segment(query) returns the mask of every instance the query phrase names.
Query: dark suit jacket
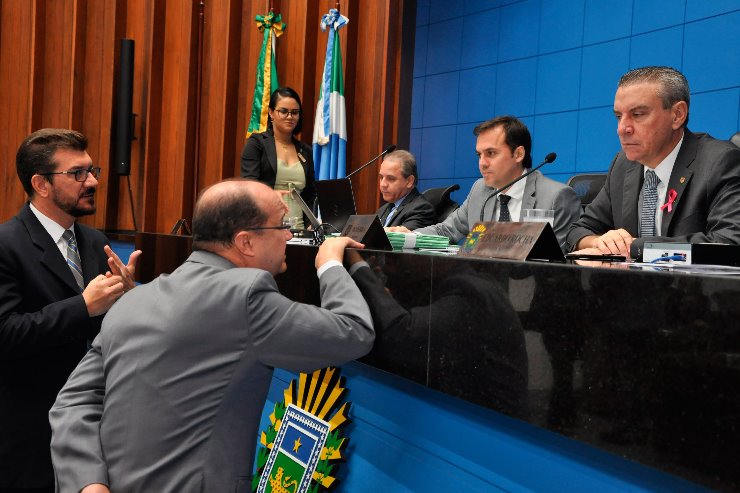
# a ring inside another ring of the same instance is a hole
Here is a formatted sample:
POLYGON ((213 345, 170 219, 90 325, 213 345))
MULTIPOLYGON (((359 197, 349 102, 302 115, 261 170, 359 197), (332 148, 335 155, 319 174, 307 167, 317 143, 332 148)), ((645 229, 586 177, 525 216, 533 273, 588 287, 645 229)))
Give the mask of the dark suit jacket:
MULTIPOLYGON (((277 156, 274 135, 270 132, 252 134, 243 148, 241 156, 241 177, 253 178, 273 188, 275 184, 277 171, 277 156)), ((313 210, 316 194, 314 183, 315 179, 314 166, 311 146, 299 141, 294 137, 293 142, 300 161, 303 167, 306 178, 306 186, 300 194, 303 199, 313 210)))
MULTIPOLYGON (((415 186, 404 199, 394 214, 388 226, 404 226, 411 230, 435 224, 437 221, 436 213, 433 205, 429 202, 421 195, 415 186)), ((388 210, 392 207, 393 203, 387 203, 378 209, 377 214, 383 224, 388 210)))
POLYGON ((632 245, 631 255, 635 258, 641 257, 644 243, 654 241, 674 241, 695 243, 708 242, 740 244, 740 150, 729 142, 716 140, 706 134, 693 134, 686 128, 683 143, 679 151, 668 185, 668 190, 674 190, 678 193, 671 212, 664 209, 660 236, 637 238, 639 219, 638 200, 643 181, 643 166, 636 162, 627 160, 623 152, 618 153, 610 167, 604 187, 568 232, 567 241, 569 249, 573 250, 582 238, 589 235, 600 235, 612 229, 624 228, 636 238, 632 245))
MULTIPOLYGON (((54 242, 26 204, 17 216, 0 226, 0 487, 35 488, 52 485, 54 481, 49 449, 51 436, 47 413, 67 378, 86 352, 86 339, 92 339, 99 330, 102 317, 90 318, 76 282, 63 256, 54 242)), ((77 224, 75 233, 83 266, 85 284, 98 275, 108 270, 107 261, 103 248, 108 242, 105 236, 96 230, 77 224)))

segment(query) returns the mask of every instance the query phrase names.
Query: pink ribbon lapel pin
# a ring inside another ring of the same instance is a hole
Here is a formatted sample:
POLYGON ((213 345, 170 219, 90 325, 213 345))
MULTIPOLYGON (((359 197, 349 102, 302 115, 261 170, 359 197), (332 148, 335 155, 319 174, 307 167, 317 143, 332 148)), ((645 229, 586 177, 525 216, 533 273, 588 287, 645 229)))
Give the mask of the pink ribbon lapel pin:
POLYGON ((667 210, 668 213, 672 213, 673 205, 678 195, 675 189, 670 189, 667 194, 667 199, 666 203, 661 206, 660 209, 663 210, 667 210))

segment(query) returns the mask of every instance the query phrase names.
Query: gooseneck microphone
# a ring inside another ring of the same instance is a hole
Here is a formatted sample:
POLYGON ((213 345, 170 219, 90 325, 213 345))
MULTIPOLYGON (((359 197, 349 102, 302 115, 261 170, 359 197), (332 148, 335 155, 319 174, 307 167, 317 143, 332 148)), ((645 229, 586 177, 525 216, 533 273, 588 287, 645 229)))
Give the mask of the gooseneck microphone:
POLYGON ((365 168, 388 153, 393 152, 396 148, 396 144, 391 144, 393 145, 388 146, 384 151, 357 169, 348 174, 346 177, 348 180, 352 176, 365 168))
POLYGON ((495 197, 503 191, 507 189, 522 179, 525 178, 546 164, 553 162, 557 157, 556 153, 552 152, 547 154, 543 162, 534 168, 531 169, 527 172, 521 175, 506 185, 500 188, 495 190, 492 194, 487 197, 482 206, 480 212, 480 221, 483 222, 484 220, 484 211, 487 204, 489 200, 495 197))

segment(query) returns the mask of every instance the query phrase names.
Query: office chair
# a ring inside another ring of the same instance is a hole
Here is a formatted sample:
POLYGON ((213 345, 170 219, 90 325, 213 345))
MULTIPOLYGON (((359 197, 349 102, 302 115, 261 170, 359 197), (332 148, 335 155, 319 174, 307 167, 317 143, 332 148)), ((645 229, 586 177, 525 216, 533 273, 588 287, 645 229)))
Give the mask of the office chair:
POLYGON ((731 137, 729 140, 738 147, 740 147, 740 131, 738 131, 732 136, 731 137))
POLYGON ((432 188, 425 190, 422 194, 435 208, 438 222, 442 222, 450 214, 459 207, 459 204, 450 198, 450 194, 455 191, 460 189, 458 183, 450 186, 444 187, 432 188))
POLYGON ((589 173, 585 174, 575 175, 568 180, 567 184, 574 189, 581 202, 581 206, 582 210, 585 210, 586 206, 594 199, 604 185, 607 175, 602 173, 589 173))

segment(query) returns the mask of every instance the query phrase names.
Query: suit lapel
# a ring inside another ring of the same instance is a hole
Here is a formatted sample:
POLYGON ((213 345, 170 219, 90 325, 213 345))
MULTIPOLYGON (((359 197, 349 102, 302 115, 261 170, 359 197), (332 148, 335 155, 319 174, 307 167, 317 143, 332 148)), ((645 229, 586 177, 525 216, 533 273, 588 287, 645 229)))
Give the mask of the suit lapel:
POLYGON ((684 132, 684 141, 680 149, 669 180, 666 196, 666 201, 671 190, 675 190, 677 194, 672 206, 672 211, 668 212, 667 208, 663 210, 661 230, 661 235, 667 235, 669 228, 679 206, 683 194, 691 180, 693 173, 689 168, 695 159, 698 147, 696 137, 687 128, 684 132))
POLYGON ((524 191, 520 213, 520 221, 524 210, 529 209, 534 209, 536 200, 536 186, 539 172, 535 172, 530 174, 526 179, 524 191))
POLYGON ((639 234, 638 219, 638 200, 643 181, 643 166, 636 162, 630 161, 629 168, 625 171, 625 175, 623 191, 622 216, 622 221, 625 229, 635 236, 639 234))
POLYGON ((392 203, 387 203, 381 207, 378 211, 378 216, 381 223, 381 225, 383 225, 387 217, 387 216, 389 209, 392 205, 392 203))
MULTIPOLYGON (((419 193, 417 189, 413 188, 407 195, 401 203, 396 209, 391 221, 388 226, 399 225, 398 220, 405 206, 413 200, 419 193)), ((388 214, 393 205, 392 203, 387 203, 381 208, 382 212, 380 216, 381 224, 384 224, 388 214)))
POLYGON ((277 156, 275 140, 274 135, 269 132, 265 132, 266 137, 264 145, 266 155, 269 163, 276 176, 277 174, 277 156))
POLYGON ((41 224, 31 210, 27 202, 19 214, 18 217, 25 226, 34 245, 41 251, 40 262, 53 274, 77 293, 79 293, 79 288, 69 267, 66 260, 49 234, 41 224))

